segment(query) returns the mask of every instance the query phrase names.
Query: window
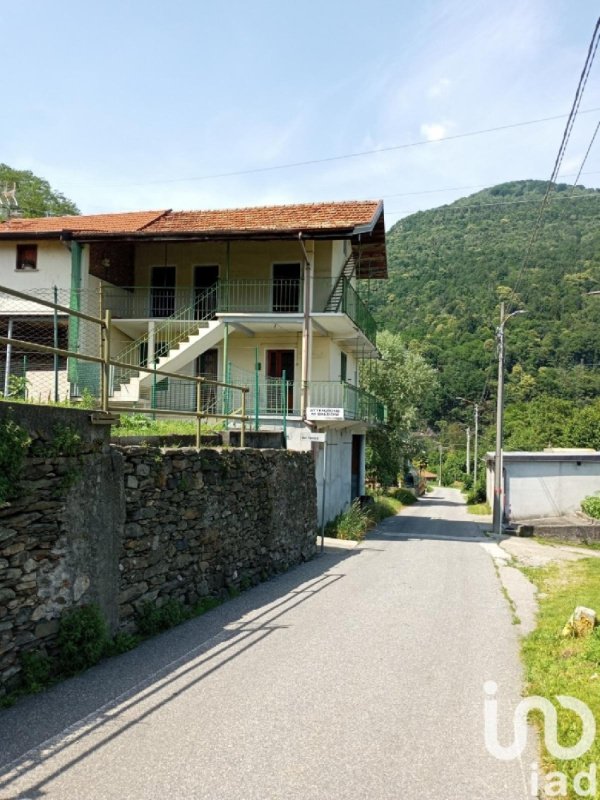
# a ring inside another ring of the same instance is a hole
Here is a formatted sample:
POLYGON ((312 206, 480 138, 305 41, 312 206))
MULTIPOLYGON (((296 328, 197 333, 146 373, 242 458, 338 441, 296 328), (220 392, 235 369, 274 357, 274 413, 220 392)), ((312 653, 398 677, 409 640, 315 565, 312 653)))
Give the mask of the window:
POLYGON ((16 270, 37 270, 37 245, 17 245, 16 270))
POLYGON ((341 353, 340 372, 340 380, 345 383, 347 379, 347 355, 343 352, 341 353))

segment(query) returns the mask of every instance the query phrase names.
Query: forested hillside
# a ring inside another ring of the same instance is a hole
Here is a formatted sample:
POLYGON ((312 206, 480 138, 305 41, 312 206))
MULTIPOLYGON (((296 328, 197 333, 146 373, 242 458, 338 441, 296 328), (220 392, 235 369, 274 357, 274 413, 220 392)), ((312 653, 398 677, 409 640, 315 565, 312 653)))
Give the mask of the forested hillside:
POLYGON ((587 291, 600 290, 600 190, 556 185, 544 216, 543 228, 523 270, 524 257, 547 183, 530 180, 501 184, 445 206, 405 218, 392 227, 388 235, 389 281, 380 281, 371 291, 371 304, 381 328, 401 333, 406 343, 420 350, 441 375, 437 405, 429 411, 430 424, 454 418, 462 396, 475 401, 495 387, 495 352, 494 329, 498 322, 500 300, 509 300, 511 308, 524 308, 528 313, 507 323, 508 404, 549 395, 579 404, 600 395, 600 297, 585 296, 587 291))

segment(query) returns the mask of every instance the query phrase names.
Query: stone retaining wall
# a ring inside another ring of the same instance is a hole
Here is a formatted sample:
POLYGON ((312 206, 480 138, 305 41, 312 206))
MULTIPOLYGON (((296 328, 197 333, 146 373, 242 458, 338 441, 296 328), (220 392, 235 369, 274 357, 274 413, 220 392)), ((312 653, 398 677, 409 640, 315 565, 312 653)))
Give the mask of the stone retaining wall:
POLYGON ((191 604, 199 597, 249 585, 311 557, 315 551, 316 527, 316 492, 312 456, 289 451, 169 449, 107 446, 108 430, 91 425, 89 412, 27 406, 21 416, 19 405, 0 404, 0 421, 9 413, 33 438, 16 485, 15 497, 0 507, 0 694, 17 680, 22 650, 53 650, 60 614, 72 606, 98 603, 113 632, 119 629, 134 630, 136 610, 146 602, 162 603, 172 597, 191 604))
POLYGON ((141 604, 173 597, 189 603, 227 588, 249 585, 311 557, 315 551, 316 519, 316 491, 311 457, 305 454, 270 450, 236 450, 154 449, 123 447, 125 480, 126 520, 120 556, 120 577, 119 618, 122 626, 134 627, 135 611, 141 604))

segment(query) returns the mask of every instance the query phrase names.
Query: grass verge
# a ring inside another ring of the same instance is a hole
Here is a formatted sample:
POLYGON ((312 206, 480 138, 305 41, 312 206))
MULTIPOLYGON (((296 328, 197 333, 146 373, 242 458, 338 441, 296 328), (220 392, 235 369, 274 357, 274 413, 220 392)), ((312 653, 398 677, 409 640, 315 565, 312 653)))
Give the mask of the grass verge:
POLYGON ((369 530, 387 517, 396 515, 406 506, 417 501, 413 494, 404 489, 397 489, 381 494, 372 495, 373 500, 371 504, 361 507, 360 503, 356 500, 349 509, 327 524, 325 534, 330 537, 357 541, 362 541, 369 530))
MULTIPOLYGON (((150 415, 138 413, 121 415, 119 425, 112 428, 111 435, 115 437, 146 435, 153 436, 164 435, 196 435, 196 424, 195 420, 179 419, 152 419, 150 415)), ((214 433, 217 428, 213 426, 202 425, 202 433, 214 433)))
POLYGON ((469 504, 466 506, 468 513, 476 515, 491 515, 492 511, 488 503, 486 502, 484 503, 479 503, 469 504))
MULTIPOLYGON (((560 707, 555 699, 556 695, 568 695, 579 699, 588 705, 596 719, 600 721, 600 628, 587 638, 563 638, 560 633, 576 605, 584 605, 600 611, 600 559, 587 559, 576 562, 566 562, 539 568, 522 568, 541 594, 537 629, 524 640, 522 649, 526 672, 526 694, 542 696, 552 701, 558 709, 558 740, 562 746, 571 746, 578 742, 582 732, 580 721, 577 715, 560 707)), ((573 785, 574 777, 583 770, 589 770, 592 763, 600 764, 600 740, 597 738, 591 749, 579 759, 564 761, 553 758, 542 744, 545 772, 559 770, 568 777, 568 798, 579 797, 573 785)), ((536 722, 542 724, 541 716, 536 722)))

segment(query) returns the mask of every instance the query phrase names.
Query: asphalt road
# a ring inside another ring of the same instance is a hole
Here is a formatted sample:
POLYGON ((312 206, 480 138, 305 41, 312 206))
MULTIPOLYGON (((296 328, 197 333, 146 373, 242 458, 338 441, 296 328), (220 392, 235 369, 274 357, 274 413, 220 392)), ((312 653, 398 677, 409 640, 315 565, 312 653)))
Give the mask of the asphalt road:
POLYGON ((457 491, 439 490, 402 515, 387 521, 357 549, 328 553, 188 623, 39 696, 28 698, 0 716, 0 797, 93 800, 183 799, 306 800, 513 800, 526 797, 527 763, 498 761, 487 753, 484 743, 484 680, 497 682, 503 745, 512 738, 512 709, 520 698, 521 682, 517 634, 492 561, 475 524, 467 519, 457 491))

